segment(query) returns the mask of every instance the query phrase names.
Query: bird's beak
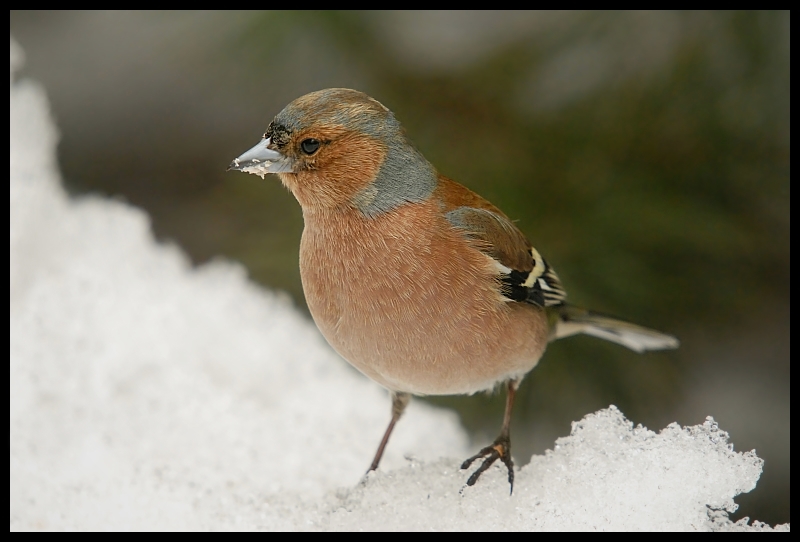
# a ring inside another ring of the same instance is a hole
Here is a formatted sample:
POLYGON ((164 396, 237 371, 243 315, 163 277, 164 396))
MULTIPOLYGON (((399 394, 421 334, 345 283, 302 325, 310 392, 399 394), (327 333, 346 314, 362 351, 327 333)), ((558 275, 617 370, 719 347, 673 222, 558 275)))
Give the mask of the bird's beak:
POLYGON ((262 178, 268 173, 284 173, 292 171, 292 160, 279 152, 268 148, 270 142, 270 138, 263 138, 258 144, 232 161, 227 170, 236 170, 261 176, 262 178))

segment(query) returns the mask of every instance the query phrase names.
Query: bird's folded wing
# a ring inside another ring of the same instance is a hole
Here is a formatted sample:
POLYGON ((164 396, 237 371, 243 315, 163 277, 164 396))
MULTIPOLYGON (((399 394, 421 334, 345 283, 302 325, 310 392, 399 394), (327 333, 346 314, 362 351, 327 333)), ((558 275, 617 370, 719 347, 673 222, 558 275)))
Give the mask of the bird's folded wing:
POLYGON ((545 307, 558 305, 564 302, 566 294, 555 272, 546 262, 512 221, 489 203, 467 189, 449 180, 450 184, 444 192, 445 216, 452 226, 461 231, 466 238, 477 248, 496 261, 502 294, 511 301, 526 302, 545 307))

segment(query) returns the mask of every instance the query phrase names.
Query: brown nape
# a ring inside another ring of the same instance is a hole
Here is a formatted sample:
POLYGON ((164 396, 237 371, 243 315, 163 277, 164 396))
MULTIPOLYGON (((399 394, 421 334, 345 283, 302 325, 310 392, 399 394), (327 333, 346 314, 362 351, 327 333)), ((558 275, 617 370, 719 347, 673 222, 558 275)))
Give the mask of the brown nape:
POLYGON ((479 195, 460 184, 440 174, 438 176, 438 185, 433 195, 435 199, 442 202, 445 207, 441 210, 445 213, 460 207, 468 207, 484 209, 490 211, 508 219, 508 217, 499 209, 491 203, 479 195))
POLYGON ((283 183, 291 191, 305 212, 323 208, 349 207, 354 197, 374 180, 386 155, 387 149, 383 143, 366 135, 352 131, 342 131, 341 127, 311 127, 298 134, 296 138, 297 144, 305 138, 313 137, 324 143, 314 156, 303 159, 306 169, 302 169, 297 173, 283 173, 279 175, 283 183))

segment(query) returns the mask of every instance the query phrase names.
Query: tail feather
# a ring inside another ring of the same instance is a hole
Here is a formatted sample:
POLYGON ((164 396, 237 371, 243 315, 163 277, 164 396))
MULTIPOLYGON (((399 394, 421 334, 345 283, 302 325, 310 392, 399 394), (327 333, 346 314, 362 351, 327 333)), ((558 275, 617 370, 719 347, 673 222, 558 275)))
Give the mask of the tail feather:
POLYGON ((619 344, 640 353, 650 350, 674 349, 680 345, 676 337, 601 314, 564 304, 553 308, 556 316, 550 339, 550 341, 581 333, 619 344))

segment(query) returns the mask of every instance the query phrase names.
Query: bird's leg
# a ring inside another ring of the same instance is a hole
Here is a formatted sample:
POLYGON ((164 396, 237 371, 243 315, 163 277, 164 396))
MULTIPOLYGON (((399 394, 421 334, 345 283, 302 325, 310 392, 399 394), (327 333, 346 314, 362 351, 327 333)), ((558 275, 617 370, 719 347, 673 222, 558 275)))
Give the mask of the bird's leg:
POLYGON ((400 418, 409 402, 411 396, 407 393, 397 392, 392 392, 392 417, 378 448, 370 467, 367 472, 376 470, 382 457, 390 436, 396 423, 400 418))
POLYGON ((476 471, 471 475, 467 481, 467 485, 471 486, 475 484, 482 473, 488 469, 497 459, 501 459, 507 468, 508 472, 508 479, 510 486, 510 493, 513 493, 514 474, 513 463, 510 452, 510 427, 511 415, 515 394, 519 384, 519 380, 511 380, 507 382, 507 399, 503 423, 500 435, 493 443, 493 444, 482 449, 478 453, 464 461, 461 466, 461 469, 467 469, 476 460, 485 457, 484 461, 476 471))

